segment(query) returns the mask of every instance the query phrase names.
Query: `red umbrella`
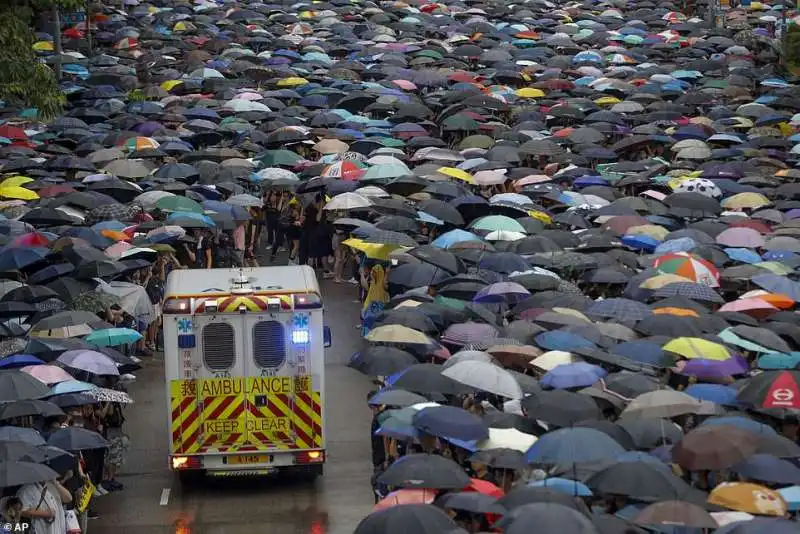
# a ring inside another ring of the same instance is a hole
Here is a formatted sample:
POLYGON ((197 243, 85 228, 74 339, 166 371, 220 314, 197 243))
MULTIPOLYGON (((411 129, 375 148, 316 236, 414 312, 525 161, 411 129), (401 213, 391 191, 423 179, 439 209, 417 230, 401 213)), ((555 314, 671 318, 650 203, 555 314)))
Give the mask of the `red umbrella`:
POLYGON ((26 233, 13 239, 9 245, 10 246, 16 246, 35 247, 48 246, 52 240, 45 235, 37 232, 26 233))
POLYGON ((0 126, 0 137, 4 137, 13 141, 23 141, 28 139, 28 138, 23 129, 18 127, 12 126, 7 124, 0 126))
POLYGON ((749 378, 746 384, 737 395, 737 399, 746 404, 759 408, 789 408, 796 409, 800 408, 800 371, 790 370, 782 371, 767 371, 749 378))
POLYGON ((74 188, 66 185, 58 184, 60 185, 55 185, 46 187, 38 191, 39 196, 43 198, 50 198, 65 195, 72 193, 77 192, 74 188))
POLYGON ((437 495, 437 490, 424 488, 405 488, 394 491, 389 494, 375 505, 373 512, 400 505, 411 504, 429 504, 433 502, 437 495))
POLYGON ((493 483, 472 477, 470 485, 463 491, 472 491, 499 498, 505 495, 504 491, 493 483))

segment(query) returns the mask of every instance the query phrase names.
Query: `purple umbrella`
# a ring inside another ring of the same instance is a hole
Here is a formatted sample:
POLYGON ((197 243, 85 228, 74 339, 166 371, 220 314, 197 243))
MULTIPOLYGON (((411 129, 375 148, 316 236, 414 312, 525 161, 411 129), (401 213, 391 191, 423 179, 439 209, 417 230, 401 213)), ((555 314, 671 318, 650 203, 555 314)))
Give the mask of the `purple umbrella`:
POLYGON ((745 374, 750 370, 747 363, 740 355, 733 355, 731 358, 721 361, 705 359, 694 359, 686 361, 680 361, 676 363, 677 373, 689 376, 694 376, 701 379, 711 379, 722 378, 741 374, 745 374))
POLYGON ((583 362, 558 365, 543 376, 540 382, 543 386, 549 387, 555 389, 566 389, 578 387, 588 387, 607 375, 607 372, 601 367, 583 362))
POLYGON ((765 242, 764 238, 757 230, 746 227, 736 227, 725 230, 716 237, 716 243, 730 247, 753 248, 759 248, 764 246, 765 242))
POLYGON ((498 330, 490 324, 469 322, 452 325, 445 330, 441 338, 441 342, 461 346, 493 339, 497 338, 499 334, 498 330))
POLYGON ((58 357, 57 361, 69 367, 76 369, 81 370, 97 375, 113 375, 118 376, 119 372, 115 363, 111 358, 104 354, 96 351, 79 349, 67 351, 63 353, 58 357))
POLYGON ((519 284, 514 282, 498 282, 485 287, 478 292, 473 299, 474 302, 487 303, 507 303, 514 304, 519 302, 530 296, 530 292, 526 288, 519 284))

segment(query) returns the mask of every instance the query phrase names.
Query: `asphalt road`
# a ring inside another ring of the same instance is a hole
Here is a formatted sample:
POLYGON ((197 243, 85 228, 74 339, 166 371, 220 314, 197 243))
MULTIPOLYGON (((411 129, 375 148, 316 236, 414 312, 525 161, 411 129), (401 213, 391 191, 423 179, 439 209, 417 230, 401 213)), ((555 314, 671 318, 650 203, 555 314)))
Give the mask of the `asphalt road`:
POLYGON ((362 344, 360 333, 355 327, 359 320, 355 285, 326 283, 322 283, 327 322, 332 331, 333 345, 326 353, 326 413, 328 459, 324 476, 311 483, 290 475, 251 479, 245 478, 207 479, 195 487, 183 488, 167 468, 168 440, 167 435, 163 362, 160 356, 153 358, 137 374, 137 382, 129 388, 136 403, 126 413, 131 449, 127 464, 117 478, 126 489, 94 499, 100 518, 89 521, 88 530, 91 534, 247 534, 270 532, 285 534, 349 534, 372 507, 369 431, 371 416, 365 399, 372 386, 367 378, 346 367, 348 359, 362 344))

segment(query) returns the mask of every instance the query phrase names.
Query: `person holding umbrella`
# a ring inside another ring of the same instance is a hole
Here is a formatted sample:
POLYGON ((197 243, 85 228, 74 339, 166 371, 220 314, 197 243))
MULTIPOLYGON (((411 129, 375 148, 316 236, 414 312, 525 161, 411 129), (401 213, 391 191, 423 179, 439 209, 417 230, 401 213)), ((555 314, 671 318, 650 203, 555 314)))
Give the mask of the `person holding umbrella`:
POLYGON ((71 470, 62 477, 51 482, 40 482, 23 485, 16 493, 16 497, 20 499, 23 508, 20 513, 21 518, 30 520, 33 526, 33 531, 37 534, 63 534, 67 532, 64 505, 73 502, 70 492, 61 484, 72 476, 71 470))

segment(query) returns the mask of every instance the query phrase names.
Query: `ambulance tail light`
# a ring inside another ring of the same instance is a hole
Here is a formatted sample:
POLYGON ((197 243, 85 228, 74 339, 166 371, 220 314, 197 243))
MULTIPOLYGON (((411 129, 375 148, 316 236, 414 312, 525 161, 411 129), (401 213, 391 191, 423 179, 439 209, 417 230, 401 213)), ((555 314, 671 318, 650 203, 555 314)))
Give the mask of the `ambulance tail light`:
POLYGON ((319 295, 308 293, 310 294, 298 294, 294 295, 294 310, 309 309, 319 309, 322 305, 321 299, 319 295))
POLYGON ((295 464, 306 464, 323 463, 325 460, 325 455, 324 451, 306 451, 302 452, 295 453, 295 464))
POLYGON ((172 456, 171 459, 171 466, 172 470, 176 470, 199 469, 202 467, 200 458, 196 456, 172 456))
POLYGON ((162 314, 186 314, 190 313, 190 299, 185 299, 173 298, 165 300, 162 310, 162 314))

